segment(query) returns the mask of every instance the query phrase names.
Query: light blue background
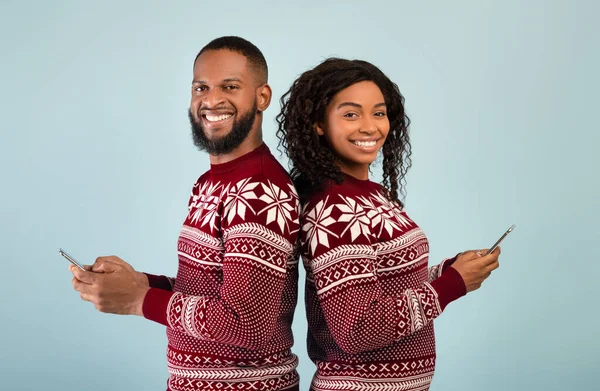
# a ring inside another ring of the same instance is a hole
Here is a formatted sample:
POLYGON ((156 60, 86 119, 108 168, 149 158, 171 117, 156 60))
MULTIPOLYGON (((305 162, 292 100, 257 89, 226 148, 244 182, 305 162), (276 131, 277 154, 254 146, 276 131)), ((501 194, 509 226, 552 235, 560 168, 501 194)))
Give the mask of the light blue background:
MULTIPOLYGON (((412 122, 414 165, 408 177, 407 210, 430 237, 432 263, 465 249, 490 246, 511 223, 518 227, 504 242, 501 267, 480 290, 452 304, 436 323, 439 356, 432 390, 534 390, 597 389, 595 371, 599 369, 600 340, 597 290, 599 221, 598 138, 600 5, 592 1, 351 1, 339 2, 183 1, 170 3, 155 1, 2 1, 0 8, 1 97, 0 104, 0 249, 2 255, 0 373, 2 390, 164 390, 167 380, 164 327, 143 319, 101 314, 72 291, 67 262, 57 255, 59 245, 86 263, 101 255, 117 254, 142 271, 176 274, 176 242, 192 184, 207 167, 208 157, 193 148, 187 118, 192 62, 200 47, 220 35, 242 35, 257 44, 268 60, 274 97, 264 125, 267 145, 276 150, 274 117, 279 111, 278 99, 297 75, 330 55, 367 59, 379 66, 401 87, 412 122)), ((300 299, 294 326, 303 390, 308 386, 314 367, 306 357, 304 307, 300 299)))

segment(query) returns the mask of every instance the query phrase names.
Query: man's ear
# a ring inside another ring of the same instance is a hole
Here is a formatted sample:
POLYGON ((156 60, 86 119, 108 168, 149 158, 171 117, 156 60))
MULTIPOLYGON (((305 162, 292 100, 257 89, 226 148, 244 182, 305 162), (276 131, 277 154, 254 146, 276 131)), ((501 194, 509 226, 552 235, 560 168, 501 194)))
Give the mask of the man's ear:
POLYGON ((257 110, 260 112, 264 112, 269 107, 271 100, 272 96, 272 92, 271 88, 268 84, 264 84, 257 89, 256 99, 257 103, 257 110))

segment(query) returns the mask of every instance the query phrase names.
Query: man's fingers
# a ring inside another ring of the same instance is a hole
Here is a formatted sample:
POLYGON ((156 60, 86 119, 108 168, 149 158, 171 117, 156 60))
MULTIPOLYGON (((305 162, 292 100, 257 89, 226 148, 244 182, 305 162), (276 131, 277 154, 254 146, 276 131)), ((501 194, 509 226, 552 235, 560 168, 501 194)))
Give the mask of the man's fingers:
POLYGON ((72 282, 73 288, 77 291, 81 293, 89 294, 91 286, 88 284, 82 282, 75 277, 73 277, 72 282))
POLYGON ((109 261, 110 260, 103 260, 105 261, 95 263, 93 267, 93 271, 97 273, 110 273, 114 272, 123 268, 123 265, 109 261))
POLYGON ((112 272, 125 265, 124 261, 120 260, 120 258, 113 256, 107 257, 98 257, 93 265, 92 270, 97 273, 104 272, 112 272))
POLYGON ((80 296, 82 300, 90 302, 94 303, 93 302, 93 296, 87 293, 80 293, 80 296))
POLYGON ((70 267, 70 271, 72 272, 76 279, 86 284, 92 284, 96 281, 96 277, 94 273, 90 271, 84 271, 73 265, 70 267))
POLYGON ((99 257, 96 259, 96 263, 101 263, 110 262, 122 265, 126 265, 127 263, 120 258, 116 256, 101 256, 103 257, 99 257))
MULTIPOLYGON (((92 265, 82 265, 86 271, 92 271, 92 265)), ((76 266, 73 264, 69 264, 69 270, 72 272, 74 268, 81 270, 76 266)))

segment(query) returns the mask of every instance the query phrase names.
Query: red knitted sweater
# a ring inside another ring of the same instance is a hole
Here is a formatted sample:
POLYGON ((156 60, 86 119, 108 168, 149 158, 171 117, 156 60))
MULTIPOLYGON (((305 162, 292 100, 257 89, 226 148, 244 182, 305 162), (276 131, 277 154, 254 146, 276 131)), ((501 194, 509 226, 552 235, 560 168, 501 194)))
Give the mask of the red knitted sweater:
POLYGON ((436 359, 433 321, 450 302, 467 293, 464 283, 457 270, 448 267, 455 259, 446 259, 439 265, 428 268, 429 244, 424 232, 396 205, 386 199, 381 186, 368 180, 362 181, 347 175, 341 185, 332 184, 309 200, 302 213, 301 248, 304 265, 307 271, 306 302, 309 327, 308 344, 309 355, 318 367, 311 388, 320 391, 331 390, 427 390, 432 379, 436 359))
POLYGON ((145 298, 143 309, 145 317, 167 326, 168 348, 169 389, 175 391, 216 390, 282 390, 298 385, 297 358, 290 350, 293 344, 291 325, 297 298, 297 261, 294 251, 299 228, 299 203, 296 193, 286 172, 264 144, 252 152, 225 164, 213 165, 194 185, 189 202, 189 212, 182 227, 178 243, 179 266, 176 278, 148 275, 151 287, 145 298))

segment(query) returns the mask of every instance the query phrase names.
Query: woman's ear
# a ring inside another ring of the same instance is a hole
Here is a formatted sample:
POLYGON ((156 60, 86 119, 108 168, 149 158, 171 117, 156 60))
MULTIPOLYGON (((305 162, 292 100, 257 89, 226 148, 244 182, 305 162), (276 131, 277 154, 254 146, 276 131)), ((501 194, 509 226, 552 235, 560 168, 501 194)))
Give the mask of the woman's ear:
POLYGON ((317 134, 317 135, 322 136, 325 134, 325 133, 321 125, 317 123, 316 122, 313 126, 313 128, 317 134))

